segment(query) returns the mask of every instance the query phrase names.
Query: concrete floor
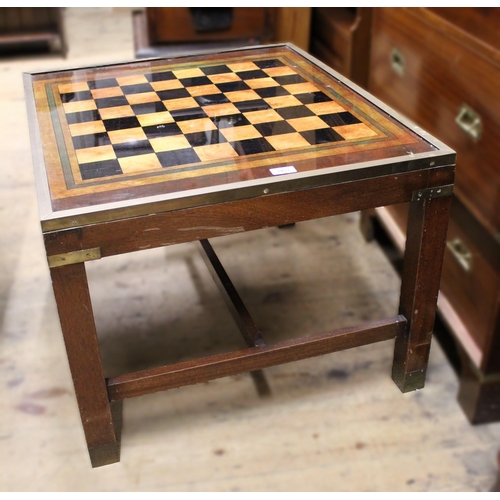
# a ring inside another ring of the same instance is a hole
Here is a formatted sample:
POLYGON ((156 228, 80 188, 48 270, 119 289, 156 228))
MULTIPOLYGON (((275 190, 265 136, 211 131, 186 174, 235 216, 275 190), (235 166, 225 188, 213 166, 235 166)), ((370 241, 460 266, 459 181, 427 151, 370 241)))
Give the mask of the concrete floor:
MULTIPOLYGON (((6 492, 87 491, 272 491, 465 492, 488 491, 496 479, 496 454, 500 444, 500 423, 471 427, 456 402, 457 380, 437 342, 433 344, 426 388, 403 396, 390 379, 393 342, 385 342, 265 370, 273 393, 269 398, 259 398, 248 374, 125 401, 121 462, 94 470, 90 466, 63 345, 39 227, 21 72, 126 60, 134 57, 131 12, 127 9, 70 8, 65 10, 69 57, 41 56, 0 60, 2 155, 0 183, 0 390, 1 490, 6 492)), ((396 314, 400 280, 376 244, 365 242, 358 229, 359 213, 337 217, 212 240, 214 247, 267 340, 273 341, 396 314)), ((240 347, 243 343, 194 245, 181 245, 88 263, 89 276, 104 364, 108 375, 240 347)))

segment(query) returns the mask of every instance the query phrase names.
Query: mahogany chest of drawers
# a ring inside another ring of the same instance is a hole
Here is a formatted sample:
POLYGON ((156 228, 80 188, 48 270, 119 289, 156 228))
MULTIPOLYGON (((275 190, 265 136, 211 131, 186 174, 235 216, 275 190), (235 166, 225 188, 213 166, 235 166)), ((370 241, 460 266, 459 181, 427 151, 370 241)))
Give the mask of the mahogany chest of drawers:
MULTIPOLYGON (((393 108, 453 148, 457 153, 456 183, 439 299, 439 315, 451 332, 460 356, 460 386, 458 399, 471 423, 481 423, 500 420, 500 31, 500 8, 375 8, 373 14, 369 80, 369 90, 393 108)), ((404 249, 407 213, 406 206, 378 208, 371 214, 386 231, 400 251, 404 249)))

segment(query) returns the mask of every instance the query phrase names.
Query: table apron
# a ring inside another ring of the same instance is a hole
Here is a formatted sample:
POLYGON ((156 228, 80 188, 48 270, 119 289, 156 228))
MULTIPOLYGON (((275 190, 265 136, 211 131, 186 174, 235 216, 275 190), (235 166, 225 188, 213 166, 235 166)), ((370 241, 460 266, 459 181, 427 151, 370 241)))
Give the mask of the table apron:
POLYGON ((454 165, 436 168, 402 173, 291 192, 265 195, 258 197, 141 216, 45 233, 44 239, 48 260, 64 266, 66 254, 72 254, 67 264, 74 263, 74 258, 80 256, 85 262, 86 251, 90 249, 99 249, 98 253, 94 250, 92 255, 99 258, 142 250, 206 239, 248 231, 322 218, 382 206, 404 203, 415 199, 416 193, 423 190, 444 187, 443 196, 452 194, 449 188, 453 181, 454 165))

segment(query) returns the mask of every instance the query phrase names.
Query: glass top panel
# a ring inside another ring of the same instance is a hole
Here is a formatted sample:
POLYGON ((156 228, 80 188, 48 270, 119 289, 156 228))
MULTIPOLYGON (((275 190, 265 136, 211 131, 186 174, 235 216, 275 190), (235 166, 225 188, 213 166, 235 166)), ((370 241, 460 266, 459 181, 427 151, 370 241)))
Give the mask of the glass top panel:
POLYGON ((139 60, 122 64, 31 74, 27 94, 33 94, 34 114, 30 119, 41 144, 40 161, 35 166, 46 178, 52 212, 56 212, 164 195, 181 196, 198 188, 213 191, 243 182, 275 181, 277 176, 319 171, 334 168, 360 168, 358 164, 434 151, 436 148, 309 59, 286 44, 172 59, 139 60))

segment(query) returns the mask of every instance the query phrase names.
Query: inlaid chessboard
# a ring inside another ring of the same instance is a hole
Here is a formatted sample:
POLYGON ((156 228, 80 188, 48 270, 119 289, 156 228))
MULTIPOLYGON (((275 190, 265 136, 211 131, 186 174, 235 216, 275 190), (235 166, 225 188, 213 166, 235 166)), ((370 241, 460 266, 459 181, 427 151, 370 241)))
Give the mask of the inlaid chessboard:
POLYGON ((25 79, 27 96, 33 95, 33 106, 39 125, 36 131, 43 154, 38 168, 44 170, 51 213, 98 206, 165 195, 173 197, 201 189, 216 190, 240 183, 310 172, 314 173, 335 167, 343 171, 380 158, 393 158, 433 150, 433 146, 379 109, 328 71, 287 45, 278 45, 167 60, 155 59, 106 66, 33 74, 25 79))
POLYGON ((130 174, 150 170, 192 167, 207 161, 280 151, 359 138, 373 137, 378 134, 309 81, 278 59, 259 60, 120 77, 59 85, 58 88, 83 180, 130 174))

